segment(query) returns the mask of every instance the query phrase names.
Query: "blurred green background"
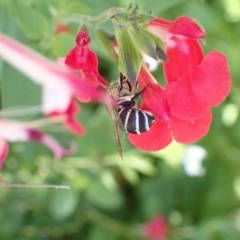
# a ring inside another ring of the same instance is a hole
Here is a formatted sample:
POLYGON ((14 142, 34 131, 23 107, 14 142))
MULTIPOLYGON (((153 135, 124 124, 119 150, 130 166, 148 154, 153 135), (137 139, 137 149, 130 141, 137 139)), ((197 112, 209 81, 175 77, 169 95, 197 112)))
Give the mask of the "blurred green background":
MULTIPOLYGON (((231 92, 224 103, 213 109, 213 120, 210 131, 205 138, 193 145, 172 144, 164 150, 154 153, 148 153, 135 149, 127 140, 125 135, 121 137, 124 154, 124 161, 120 160, 113 135, 111 120, 104 106, 93 104, 81 104, 81 112, 79 118, 86 128, 87 134, 83 137, 74 136, 59 126, 47 127, 43 129, 58 139, 66 147, 72 140, 78 143, 78 151, 74 156, 66 158, 59 162, 55 162, 51 153, 42 145, 35 143, 11 143, 11 151, 4 165, 0 176, 10 183, 68 185, 72 190, 36 189, 16 188, 0 189, 0 240, 44 239, 123 240, 145 239, 141 232, 141 226, 157 215, 164 215, 168 222, 169 231, 168 240, 240 240, 240 127, 239 111, 240 103, 240 0, 234 0, 137 0, 101 0, 0 0, 0 30, 52 59, 63 57, 74 45, 74 33, 63 33, 55 34, 56 25, 63 14, 76 13, 94 15, 113 6, 126 7, 130 2, 137 3, 142 11, 153 10, 154 15, 173 20, 181 15, 186 15, 197 20, 205 29, 207 33, 203 47, 205 53, 213 50, 221 52, 227 56, 233 82, 231 92), (201 169, 189 169, 204 158, 201 169)), ((36 105, 40 105, 41 89, 16 70, 0 60, 1 108, 5 109, 10 107, 36 105)), ((92 41, 91 48, 98 53, 101 74, 110 81, 117 78, 117 65, 104 49, 92 31, 92 41)), ((162 72, 160 68, 152 74, 163 83, 162 72)), ((42 116, 24 116, 24 120, 32 120, 42 116)), ((72 31, 76 31, 79 26, 71 24, 72 31)), ((106 24, 106 28, 111 31, 111 25, 106 24)))

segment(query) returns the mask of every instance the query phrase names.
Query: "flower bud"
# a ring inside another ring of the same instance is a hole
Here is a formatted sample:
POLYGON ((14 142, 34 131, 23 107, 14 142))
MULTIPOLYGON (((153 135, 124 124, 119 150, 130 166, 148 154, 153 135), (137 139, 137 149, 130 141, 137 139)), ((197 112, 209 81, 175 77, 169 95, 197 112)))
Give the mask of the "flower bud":
POLYGON ((142 51, 148 55, 156 60, 162 60, 166 61, 167 59, 166 55, 162 49, 161 48, 159 39, 156 38, 149 32, 144 28, 140 26, 139 25, 137 30, 133 25, 130 25, 128 28, 128 32, 131 38, 131 39, 139 51, 142 51))
POLYGON ((136 48, 135 47, 129 35, 127 28, 121 27, 120 27, 115 30, 115 34, 119 49, 119 69, 124 75, 128 77, 128 78, 132 83, 134 86, 136 83, 137 78, 142 62, 142 58, 140 54, 136 48))
POLYGON ((141 25, 147 24, 153 19, 156 17, 148 13, 140 13, 139 15, 140 19, 139 24, 143 24, 141 25))
POLYGON ((116 40, 114 36, 108 33, 108 32, 101 28, 100 28, 96 30, 96 34, 98 38, 106 50, 112 57, 116 59, 118 58, 116 52, 114 51, 114 47, 116 43, 116 40))

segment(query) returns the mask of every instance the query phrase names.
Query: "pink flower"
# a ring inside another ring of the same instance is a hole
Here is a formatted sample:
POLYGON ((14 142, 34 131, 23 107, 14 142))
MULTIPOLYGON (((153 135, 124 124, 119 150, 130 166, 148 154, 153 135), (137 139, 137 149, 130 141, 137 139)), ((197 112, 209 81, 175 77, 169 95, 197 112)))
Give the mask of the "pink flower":
POLYGON ((12 39, 1 33, 0 34, 0 57, 27 76, 36 83, 42 85, 43 88, 42 93, 42 107, 43 111, 46 116, 57 115, 62 115, 66 117, 68 127, 74 126, 72 130, 80 134, 84 132, 79 124, 78 131, 76 127, 78 124, 74 116, 77 112, 77 108, 72 108, 75 97, 80 96, 84 100, 94 99, 102 101, 104 95, 95 87, 95 83, 88 82, 84 76, 80 76, 68 69, 61 67, 20 43, 12 39), (70 120, 71 124, 68 124, 70 120))
POLYGON ((64 149, 56 140, 49 135, 42 133, 38 131, 33 127, 32 128, 31 123, 26 124, 19 122, 4 119, 0 119, 0 170, 2 167, 2 165, 6 158, 8 153, 9 148, 8 146, 8 142, 23 141, 36 141, 41 143, 47 146, 54 154, 56 159, 58 160, 65 156, 72 154, 75 150, 73 148, 68 150, 64 149))
POLYGON ((77 34, 76 39, 76 46, 72 49, 70 51, 66 57, 65 62, 65 64, 75 71, 80 71, 81 75, 90 81, 91 81, 96 84, 96 86, 100 85, 105 88, 106 88, 107 84, 107 81, 99 74, 98 69, 98 59, 96 53, 90 50, 89 45, 91 41, 91 39, 89 35, 86 30, 82 30, 77 34))
POLYGON ((167 238, 168 232, 168 226, 166 220, 163 216, 159 215, 160 216, 157 216, 149 222, 145 223, 142 227, 142 235, 147 238, 145 239, 152 240, 163 240, 167 238))

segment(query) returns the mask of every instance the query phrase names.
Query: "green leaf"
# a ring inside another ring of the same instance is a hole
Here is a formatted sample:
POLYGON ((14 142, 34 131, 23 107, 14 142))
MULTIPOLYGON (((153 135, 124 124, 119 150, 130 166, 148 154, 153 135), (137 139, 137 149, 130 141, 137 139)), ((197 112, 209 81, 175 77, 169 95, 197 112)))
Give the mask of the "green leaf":
MULTIPOLYGON (((137 3, 140 8, 141 9, 143 10, 144 9, 148 11, 152 10, 154 14, 157 14, 162 13, 178 5, 187 0, 173 0, 169 1, 163 0, 158 0, 156 5, 156 0, 134 0, 130 1, 134 4, 137 3)), ((129 3, 129 0, 121 0, 124 2, 121 4, 125 4, 125 5, 129 3)), ((176 14, 180 15, 179 14, 179 8, 178 11, 176 14)), ((189 1, 187 1, 187 4, 189 4, 189 1)))
POLYGON ((106 240, 106 239, 110 240, 114 240, 117 239, 113 236, 111 236, 111 233, 104 228, 97 226, 96 226, 91 230, 90 237, 89 239, 96 240, 106 240))
POLYGON ((127 181, 133 185, 136 185, 140 180, 138 175, 136 171, 131 168, 131 167, 127 165, 129 164, 122 163, 124 164, 119 165, 120 170, 122 174, 126 179, 127 181))
POLYGON ((48 24, 46 18, 37 10, 27 6, 16 6, 14 9, 20 26, 24 32, 29 38, 33 39, 37 39, 41 37, 47 32, 48 28, 48 24))
POLYGON ((94 184, 89 186, 87 193, 88 200, 94 204, 94 205, 103 209, 114 210, 112 209, 117 209, 122 206, 123 202, 123 197, 121 193, 118 189, 111 189, 111 190, 105 187, 102 183, 98 182, 97 182, 94 184))
POLYGON ((64 219, 71 215, 74 211, 77 205, 79 197, 76 191, 58 190, 54 193, 54 194, 49 204, 49 210, 50 212, 55 218, 60 219, 64 219))
POLYGON ((65 57, 69 51, 69 50, 75 46, 75 38, 74 36, 67 33, 56 34, 53 41, 52 50, 55 56, 58 57, 60 56, 65 57))
POLYGON ((13 107, 28 105, 28 106, 39 105, 41 101, 41 88, 40 86, 35 84, 30 80, 13 68, 6 64, 3 65, 2 78, 1 85, 2 97, 2 108, 13 107))
POLYGON ((108 53, 115 59, 117 59, 117 55, 115 51, 114 50, 114 44, 115 40, 114 36, 113 36, 103 29, 102 28, 98 28, 100 29, 97 29, 96 34, 98 38, 108 53))
POLYGON ((146 24, 150 22, 151 20, 155 18, 156 17, 151 14, 145 13, 140 13, 139 16, 141 19, 139 22, 141 24, 146 24))
POLYGON ((152 162, 140 155, 132 154, 128 154, 126 157, 127 160, 126 161, 127 165, 133 169, 140 172, 140 173, 145 174, 151 176, 157 173, 157 168, 154 167, 152 163, 152 162))
POLYGON ((139 73, 142 62, 142 58, 140 54, 133 44, 126 28, 124 27, 120 27, 115 30, 115 35, 118 43, 119 51, 119 70, 131 81, 133 85, 136 85, 137 78, 139 73))
POLYGON ((161 39, 155 35, 151 33, 146 30, 145 30, 149 36, 151 36, 152 39, 154 39, 156 46, 156 52, 159 59, 164 61, 168 61, 167 57, 164 51, 163 52, 164 46, 164 45, 161 39))
POLYGON ((142 27, 135 28, 131 25, 127 28, 128 30, 128 32, 132 40, 136 45, 138 49, 138 51, 142 51, 141 50, 151 57, 155 59, 156 60, 158 60, 158 57, 156 53, 156 46, 155 42, 151 37, 151 36, 146 33, 143 29, 142 27))
POLYGON ((91 13, 91 8, 90 8, 85 4, 81 1, 82 2, 78 1, 73 2, 67 1, 66 8, 67 8, 67 12, 72 13, 79 13, 84 14, 91 13))
POLYGON ((0 9, 0 30, 2 31, 6 28, 9 23, 8 19, 7 8, 6 6, 2 6, 0 9))

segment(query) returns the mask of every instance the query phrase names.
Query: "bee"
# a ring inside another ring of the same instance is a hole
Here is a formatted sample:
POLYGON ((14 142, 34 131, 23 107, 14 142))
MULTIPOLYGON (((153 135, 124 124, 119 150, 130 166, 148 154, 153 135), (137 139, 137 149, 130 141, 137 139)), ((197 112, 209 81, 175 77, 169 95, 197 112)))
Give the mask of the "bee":
POLYGON ((143 110, 137 108, 137 99, 142 93, 146 89, 147 85, 142 91, 136 93, 136 87, 132 84, 130 80, 126 78, 123 74, 120 73, 119 80, 115 81, 109 85, 107 91, 108 97, 106 102, 106 106, 108 111, 110 115, 113 120, 114 126, 114 132, 119 154, 122 159, 122 151, 119 134, 118 127, 128 133, 135 134, 140 134, 149 130, 155 120, 153 114, 147 111, 143 110))

